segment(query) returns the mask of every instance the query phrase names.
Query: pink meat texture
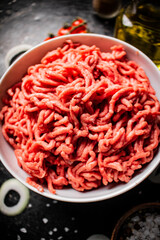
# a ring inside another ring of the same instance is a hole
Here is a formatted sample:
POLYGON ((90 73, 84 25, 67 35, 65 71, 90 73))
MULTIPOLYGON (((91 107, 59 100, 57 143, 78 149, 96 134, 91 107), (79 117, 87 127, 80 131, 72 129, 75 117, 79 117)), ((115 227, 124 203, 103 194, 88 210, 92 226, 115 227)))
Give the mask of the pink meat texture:
POLYGON ((0 118, 3 125, 2 131, 6 140, 13 146, 18 163, 21 168, 29 174, 29 176, 26 181, 43 193, 45 184, 51 193, 55 193, 57 189, 71 187, 79 191, 90 190, 111 183, 128 182, 136 171, 152 160, 159 144, 160 134, 160 123, 159 119, 160 109, 160 104, 150 83, 143 69, 133 61, 127 59, 126 53, 122 46, 117 45, 112 47, 109 52, 101 52, 98 47, 75 43, 69 40, 60 47, 48 53, 42 58, 41 63, 30 67, 27 73, 22 80, 7 90, 7 95, 3 98, 4 105, 0 113, 0 118))

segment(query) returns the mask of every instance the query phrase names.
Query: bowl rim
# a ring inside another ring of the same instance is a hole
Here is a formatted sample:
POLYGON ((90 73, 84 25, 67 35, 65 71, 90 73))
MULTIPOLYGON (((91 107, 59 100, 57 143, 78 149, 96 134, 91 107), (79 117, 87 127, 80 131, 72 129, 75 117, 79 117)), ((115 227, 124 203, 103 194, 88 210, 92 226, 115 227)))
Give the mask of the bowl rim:
MULTIPOLYGON (((105 200, 118 196, 130 190, 139 184, 147 178, 151 173, 158 165, 160 162, 160 160, 156 162, 153 166, 151 164, 151 166, 143 176, 135 181, 129 184, 124 182, 125 186, 123 188, 110 194, 105 194, 98 196, 85 197, 85 194, 83 198, 73 197, 66 197, 56 194, 51 194, 44 191, 43 193, 40 192, 36 189, 27 183, 12 170, 8 165, 2 155, 0 149, 0 157, 3 164, 10 173, 16 178, 30 189, 35 192, 43 196, 57 200, 63 201, 66 202, 71 202, 80 203, 93 202, 105 200)), ((154 63, 152 62, 150 58, 145 55, 145 54, 135 47, 125 42, 114 37, 108 36, 103 35, 103 34, 86 33, 84 34, 71 34, 51 39, 52 40, 45 41, 33 47, 23 54, 13 62, 7 70, 3 75, 0 80, 0 86, 1 88, 1 84, 7 76, 8 72, 10 72, 19 61, 36 49, 51 42, 59 41, 61 39, 65 41, 65 40, 70 39, 74 41, 75 38, 79 37, 80 39, 89 37, 106 39, 107 40, 111 40, 116 43, 113 44, 120 44, 131 49, 139 54, 148 61, 151 66, 156 70, 160 77, 160 73, 158 69, 154 63)), ((56 190, 57 193, 62 190, 56 190)), ((89 190, 91 191, 95 191, 96 189, 94 190, 89 190)), ((54 46, 53 44, 53 48, 54 50, 54 46)))
POLYGON ((52 38, 46 41, 41 42, 38 44, 30 48, 25 52, 15 59, 15 61, 8 67, 4 73, 0 78, 0 87, 2 82, 6 75, 14 66, 18 62, 25 56, 29 54, 31 52, 40 47, 40 46, 47 45, 47 43, 56 41, 61 39, 68 40, 71 38, 78 37, 98 37, 105 39, 109 39, 117 42, 122 45, 125 45, 130 48, 137 52, 137 54, 139 54, 141 55, 149 61, 152 66, 155 67, 155 71, 160 72, 152 60, 144 53, 139 49, 129 43, 112 36, 108 36, 103 34, 89 33, 83 33, 79 34, 69 34, 52 38))

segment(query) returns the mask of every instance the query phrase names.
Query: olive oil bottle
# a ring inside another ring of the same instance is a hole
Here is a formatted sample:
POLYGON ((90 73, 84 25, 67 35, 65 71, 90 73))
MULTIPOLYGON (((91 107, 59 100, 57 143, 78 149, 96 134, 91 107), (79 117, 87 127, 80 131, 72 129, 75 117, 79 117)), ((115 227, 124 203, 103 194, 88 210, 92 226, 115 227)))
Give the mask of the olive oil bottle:
POLYGON ((130 4, 125 8, 123 8, 119 14, 116 19, 115 32, 115 37, 131 44, 136 47, 142 51, 151 58, 151 59, 157 66, 160 70, 160 0, 136 0, 132 0, 130 4))

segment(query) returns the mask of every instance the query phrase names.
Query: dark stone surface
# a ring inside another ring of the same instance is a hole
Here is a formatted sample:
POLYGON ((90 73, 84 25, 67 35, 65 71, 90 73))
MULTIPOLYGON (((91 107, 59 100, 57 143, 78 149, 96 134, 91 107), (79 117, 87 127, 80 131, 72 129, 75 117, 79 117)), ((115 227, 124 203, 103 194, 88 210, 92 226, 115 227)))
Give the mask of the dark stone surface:
POLYGON ((2 75, 6 69, 5 70, 4 59, 8 51, 13 47, 20 44, 28 44, 34 46, 40 43, 47 37, 48 33, 54 33, 56 34, 59 28, 62 27, 65 22, 71 22, 75 17, 79 16, 83 18, 88 22, 88 26, 91 32, 109 35, 112 36, 113 32, 115 19, 107 20, 103 20, 96 16, 92 8, 92 0, 84 0, 80 1, 76 0, 61 0, 57 1, 53 0, 42 1, 44 0, 36 1, 31 0, 25 1, 19 0, 13 1, 15 0, 3 0, 0 4, 0 74, 2 75))
MULTIPOLYGON (((86 240, 91 234, 103 234, 110 237, 117 220, 127 211, 134 206, 141 203, 150 202, 156 202, 160 200, 159 195, 159 185, 151 183, 147 178, 143 183, 126 193, 112 199, 95 203, 78 204, 59 202, 45 198, 31 191, 30 192, 30 203, 23 213, 14 217, 8 217, 0 213, 0 224, 1 228, 0 239, 25 240, 31 239, 38 240, 51 239, 56 240, 60 239, 69 240, 86 240), (23 227, 28 231, 23 234, 23 227)), ((58 29, 62 26, 64 22, 71 22, 77 15, 87 20, 89 29, 93 32, 113 36, 115 19, 107 20, 102 20, 94 14, 90 0, 65 0, 61 0, 57 1, 53 0, 34 0, 23 1, 17 0, 1 0, 0 5, 0 76, 4 73, 6 68, 4 63, 4 59, 10 48, 20 44, 29 44, 34 46, 44 40, 49 32, 57 33, 58 29)), ((12 177, 0 162, 0 185, 6 180, 12 177)))

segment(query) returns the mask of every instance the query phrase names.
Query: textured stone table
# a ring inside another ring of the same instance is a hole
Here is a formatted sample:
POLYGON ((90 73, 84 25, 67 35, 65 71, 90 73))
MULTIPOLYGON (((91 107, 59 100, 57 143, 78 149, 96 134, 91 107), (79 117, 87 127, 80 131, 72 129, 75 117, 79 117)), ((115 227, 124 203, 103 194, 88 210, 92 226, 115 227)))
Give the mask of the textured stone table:
MULTIPOLYGON (((158 189, 159 185, 151 183, 147 178, 143 183, 126 193, 113 199, 95 203, 76 204, 60 202, 45 198, 31 191, 30 192, 30 201, 28 206, 22 214, 14 217, 3 216, 0 212, 1 239, 24 240, 28 239, 41 240, 49 239, 58 240, 62 239, 67 240, 85 240, 93 234, 103 234, 110 237, 117 220, 127 211, 134 206, 141 203, 159 201, 159 193, 158 189)), ((7 52, 13 47, 22 44, 28 44, 34 46, 42 41, 46 38, 48 33, 52 32, 56 34, 59 28, 66 22, 71 22, 77 16, 84 18, 88 23, 90 31, 97 33, 113 36, 115 19, 107 20, 102 20, 94 14, 90 0, 65 0, 61 0, 57 1, 53 0, 34 0, 21 1, 19 0, 1 0, 0 5, 0 76, 7 70, 4 61, 7 52)), ((12 177, 0 162, 0 185, 6 180, 12 177)))

